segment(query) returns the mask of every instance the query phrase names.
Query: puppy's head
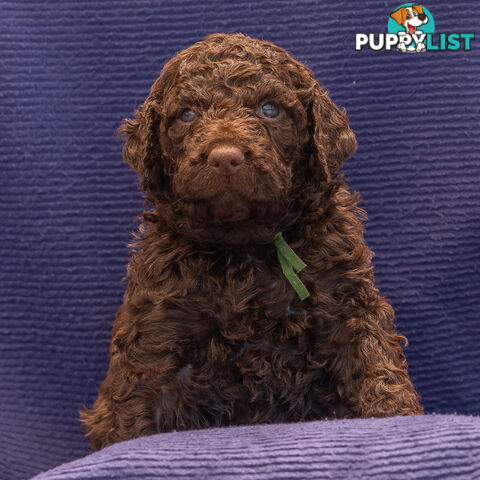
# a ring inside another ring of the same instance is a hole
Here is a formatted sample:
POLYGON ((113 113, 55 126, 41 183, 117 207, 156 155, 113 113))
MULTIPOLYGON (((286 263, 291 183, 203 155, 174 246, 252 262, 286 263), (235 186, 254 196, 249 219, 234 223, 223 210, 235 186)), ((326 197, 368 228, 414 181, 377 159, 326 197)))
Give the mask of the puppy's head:
POLYGON ((398 24, 405 28, 408 33, 412 34, 416 31, 416 27, 428 23, 428 16, 424 13, 422 5, 416 4, 409 7, 401 7, 395 11, 390 15, 398 24))
POLYGON ((118 132, 128 136, 123 152, 124 160, 139 172, 143 189, 156 204, 177 216, 183 232, 199 238, 203 233, 211 239, 241 243, 247 238, 268 241, 279 228, 292 207, 292 197, 302 184, 315 184, 318 190, 325 188, 343 163, 356 150, 356 141, 344 112, 338 109, 315 79, 311 70, 274 44, 239 34, 213 34, 178 54, 166 63, 143 105, 136 111, 134 120, 125 120, 118 132))

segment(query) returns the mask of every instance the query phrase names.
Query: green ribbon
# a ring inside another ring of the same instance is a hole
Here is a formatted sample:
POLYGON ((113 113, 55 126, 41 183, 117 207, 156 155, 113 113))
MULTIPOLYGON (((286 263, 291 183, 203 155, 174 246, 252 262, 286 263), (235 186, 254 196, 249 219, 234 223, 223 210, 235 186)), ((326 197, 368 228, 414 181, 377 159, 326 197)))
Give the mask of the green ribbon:
POLYGON ((282 236, 282 232, 278 232, 274 237, 274 243, 283 273, 302 301, 310 295, 307 289, 295 272, 299 272, 307 266, 295 253, 285 241, 282 236))

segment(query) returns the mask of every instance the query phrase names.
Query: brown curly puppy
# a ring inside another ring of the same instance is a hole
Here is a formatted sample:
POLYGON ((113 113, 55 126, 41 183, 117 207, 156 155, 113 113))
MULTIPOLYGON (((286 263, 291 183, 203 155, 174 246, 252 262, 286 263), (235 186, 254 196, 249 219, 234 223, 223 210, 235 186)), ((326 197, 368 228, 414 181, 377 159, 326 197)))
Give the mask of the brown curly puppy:
POLYGON ((357 147, 345 113, 339 110, 316 81, 311 70, 274 44, 239 34, 212 34, 169 60, 134 119, 121 124, 120 133, 128 136, 123 153, 125 161, 137 170, 147 199, 128 269, 130 281, 113 327, 109 369, 93 408, 82 410, 81 416, 93 449, 135 437, 169 431, 228 425, 312 420, 328 417, 360 417, 422 414, 419 398, 411 382, 401 344, 406 339, 395 333, 392 308, 376 289, 371 265, 372 253, 364 242, 362 221, 367 217, 357 205, 359 196, 350 194, 338 169, 357 147), (303 301, 283 272, 273 240, 278 231, 307 266, 298 275, 310 295, 303 301))

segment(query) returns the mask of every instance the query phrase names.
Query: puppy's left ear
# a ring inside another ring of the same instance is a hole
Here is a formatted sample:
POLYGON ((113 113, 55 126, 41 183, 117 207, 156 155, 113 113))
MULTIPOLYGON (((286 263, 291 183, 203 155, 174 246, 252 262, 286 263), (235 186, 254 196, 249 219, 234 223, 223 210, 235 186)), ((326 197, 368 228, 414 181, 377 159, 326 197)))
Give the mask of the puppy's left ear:
POLYGON ((416 5, 412 5, 412 9, 415 11, 419 14, 424 14, 423 10, 423 6, 419 4, 414 4, 416 5))
POLYGON ((317 180, 329 182, 332 177, 340 168, 343 164, 357 150, 357 143, 355 135, 350 128, 348 119, 344 111, 339 109, 330 99, 326 90, 322 90, 318 84, 317 84, 314 90, 314 94, 309 113, 309 118, 310 132, 312 143, 312 153, 310 157, 309 164, 311 170, 317 180))

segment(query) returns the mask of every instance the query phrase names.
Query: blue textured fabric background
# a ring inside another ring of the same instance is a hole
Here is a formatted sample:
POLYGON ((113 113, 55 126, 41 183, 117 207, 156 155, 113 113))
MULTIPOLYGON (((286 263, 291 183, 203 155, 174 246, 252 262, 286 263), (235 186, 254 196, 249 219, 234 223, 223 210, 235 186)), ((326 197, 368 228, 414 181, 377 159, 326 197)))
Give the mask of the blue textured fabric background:
MULTIPOLYGON (((166 59, 212 32, 240 32, 277 43, 313 69, 336 103, 346 108, 359 143, 358 153, 343 167, 352 188, 361 191, 370 219, 365 236, 375 253, 376 282, 396 310, 398 330, 409 338, 407 353, 411 375, 428 413, 480 413, 480 244, 480 42, 472 41, 472 51, 407 54, 353 50, 355 32, 386 32, 388 16, 398 5, 387 1, 341 2, 319 1, 124 1, 29 1, 0 2, 0 433, 0 480, 21 479, 89 452, 79 427, 77 409, 92 403, 107 366, 110 329, 125 286, 121 281, 128 258, 127 243, 142 205, 134 174, 121 160, 121 141, 114 138, 119 122, 144 100, 166 59)), ((478 32, 478 2, 436 0, 426 4, 435 18, 436 32, 478 32)))

